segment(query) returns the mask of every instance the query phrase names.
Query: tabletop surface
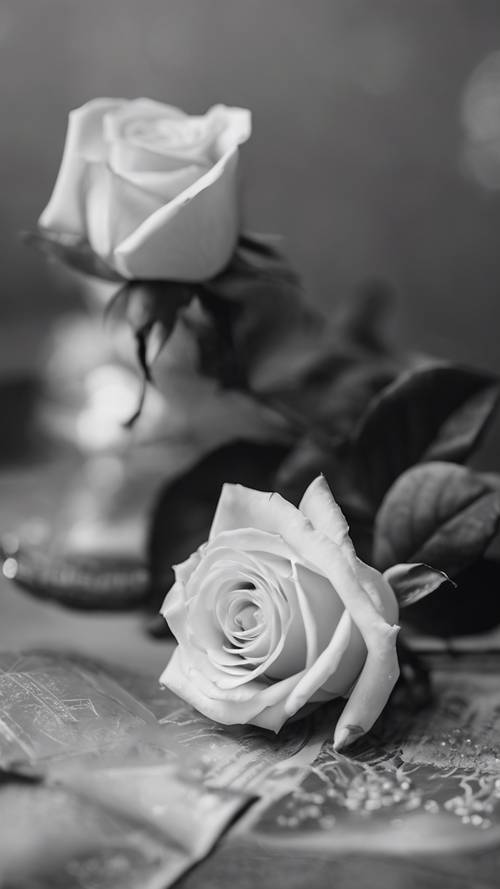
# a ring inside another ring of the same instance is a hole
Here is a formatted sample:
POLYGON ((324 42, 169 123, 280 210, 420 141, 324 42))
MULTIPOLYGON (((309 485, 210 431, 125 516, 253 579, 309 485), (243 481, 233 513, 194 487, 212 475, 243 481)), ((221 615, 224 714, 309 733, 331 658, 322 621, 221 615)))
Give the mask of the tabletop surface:
MULTIPOLYGON (((0 575, 1 618, 0 623, 0 648, 18 649, 43 648, 68 649, 88 655, 106 659, 138 671, 158 676, 164 668, 171 648, 170 641, 154 641, 145 633, 143 616, 138 612, 112 613, 92 613, 69 610, 54 604, 37 599, 17 587, 0 575)), ((77 461, 68 457, 29 467, 11 467, 0 472, 0 533, 15 531, 28 519, 49 517, 55 513, 74 472, 77 461)))

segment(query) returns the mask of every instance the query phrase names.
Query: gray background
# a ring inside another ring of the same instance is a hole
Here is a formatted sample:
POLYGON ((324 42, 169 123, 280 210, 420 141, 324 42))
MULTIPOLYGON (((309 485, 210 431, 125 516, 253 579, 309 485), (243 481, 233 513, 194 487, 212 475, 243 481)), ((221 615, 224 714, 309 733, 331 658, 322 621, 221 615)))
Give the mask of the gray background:
POLYGON ((50 193, 60 160, 68 110, 97 95, 151 96, 199 113, 215 102, 241 104, 254 110, 254 136, 243 152, 246 218, 251 228, 285 233, 291 258, 304 275, 311 297, 328 308, 364 278, 377 275, 391 280, 399 294, 404 338, 413 344, 443 355, 499 371, 500 190, 482 187, 464 166, 463 94, 472 73, 485 57, 500 48, 500 5, 497 0, 201 0, 3 0, 0 9, 0 65, 2 137, 0 142, 1 198, 1 316, 4 335, 20 318, 44 325, 54 313, 74 304, 75 295, 67 292, 42 259, 18 242, 17 230, 33 226, 50 193))

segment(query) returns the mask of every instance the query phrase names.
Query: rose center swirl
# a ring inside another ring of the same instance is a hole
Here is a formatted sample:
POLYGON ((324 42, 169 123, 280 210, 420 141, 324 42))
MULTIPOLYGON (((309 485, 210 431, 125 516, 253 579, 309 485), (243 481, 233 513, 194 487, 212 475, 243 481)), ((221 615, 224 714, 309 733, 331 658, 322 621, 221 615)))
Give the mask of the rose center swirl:
POLYGON ((257 597, 262 593, 252 581, 235 584, 224 596, 220 608, 219 620, 227 641, 230 645, 241 649, 248 642, 258 637, 263 628, 262 609, 257 597))

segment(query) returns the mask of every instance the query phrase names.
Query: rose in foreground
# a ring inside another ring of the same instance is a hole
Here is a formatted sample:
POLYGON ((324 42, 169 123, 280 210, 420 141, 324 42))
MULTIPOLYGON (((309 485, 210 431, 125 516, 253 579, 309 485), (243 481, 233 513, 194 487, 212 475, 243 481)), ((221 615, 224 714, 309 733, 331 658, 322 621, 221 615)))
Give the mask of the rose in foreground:
POLYGON ((334 743, 337 750, 369 730, 385 706, 399 673, 396 647, 398 606, 391 587, 381 574, 358 559, 349 536, 347 523, 322 475, 310 484, 298 509, 276 494, 269 494, 234 485, 224 485, 208 541, 185 562, 175 568, 176 580, 161 610, 179 643, 160 681, 207 716, 223 724, 252 724, 277 731, 306 706, 339 697, 348 698, 335 730, 334 743))
POLYGON ((239 229, 237 183, 238 146, 247 140, 251 131, 250 112, 245 109, 216 105, 203 116, 191 116, 174 107, 147 99, 130 100, 98 98, 71 112, 61 166, 51 198, 39 221, 42 228, 63 235, 80 236, 113 269, 126 279, 158 279, 200 281, 212 277, 226 265, 234 251, 239 229))

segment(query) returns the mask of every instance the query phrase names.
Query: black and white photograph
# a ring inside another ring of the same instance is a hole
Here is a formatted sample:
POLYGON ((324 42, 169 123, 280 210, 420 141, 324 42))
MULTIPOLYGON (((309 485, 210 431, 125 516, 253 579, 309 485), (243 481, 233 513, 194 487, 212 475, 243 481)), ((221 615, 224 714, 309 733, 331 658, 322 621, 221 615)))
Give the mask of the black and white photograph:
POLYGON ((500 854, 500 4, 495 0, 5 0, 0 4, 0 254, 0 889, 499 889, 500 854))

